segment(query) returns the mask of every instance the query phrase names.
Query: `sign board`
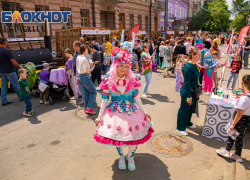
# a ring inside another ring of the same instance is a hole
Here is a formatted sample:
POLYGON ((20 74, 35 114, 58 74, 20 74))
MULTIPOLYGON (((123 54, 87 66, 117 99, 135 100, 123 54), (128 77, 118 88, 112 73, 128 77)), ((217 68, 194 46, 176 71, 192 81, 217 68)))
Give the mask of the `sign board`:
POLYGON ((167 31, 168 34, 174 34, 174 31, 167 31))
POLYGON ((146 31, 139 31, 139 34, 146 34, 146 31))
POLYGON ((25 41, 43 41, 44 39, 44 37, 39 37, 35 38, 25 38, 25 41))
POLYGON ((196 32, 191 32, 194 34, 196 34, 196 32))
POLYGON ((8 38, 8 40, 7 38, 8 42, 17 42, 24 41, 24 38, 8 38))
POLYGON ((110 30, 103 29, 99 30, 101 29, 81 29, 81 34, 90 35, 109 35, 110 34, 110 30))
POLYGON ((184 34, 184 31, 179 31, 179 34, 184 34))

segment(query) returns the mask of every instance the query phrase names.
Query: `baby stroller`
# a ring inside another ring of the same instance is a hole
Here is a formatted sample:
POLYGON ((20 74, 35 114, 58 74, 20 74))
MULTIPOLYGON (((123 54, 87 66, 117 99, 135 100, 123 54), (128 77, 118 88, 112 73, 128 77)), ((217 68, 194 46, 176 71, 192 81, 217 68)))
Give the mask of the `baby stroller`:
POLYGON ((70 100, 69 95, 66 93, 67 85, 68 82, 66 78, 65 71, 61 71, 65 73, 62 73, 63 77, 65 75, 63 83, 58 81, 58 76, 57 74, 55 79, 55 77, 51 77, 58 73, 55 72, 60 70, 58 68, 56 65, 52 65, 54 66, 51 66, 49 72, 50 70, 50 75, 49 84, 50 88, 49 89, 49 101, 52 106, 53 102, 53 101, 61 99, 66 99, 68 101, 70 100))
POLYGON ((26 69, 27 75, 27 79, 29 83, 29 88, 31 91, 32 93, 34 89, 35 90, 37 90, 34 93, 35 97, 39 97, 40 96, 40 92, 38 88, 38 86, 40 79, 38 75, 37 77, 36 70, 36 66, 33 64, 35 63, 29 62, 24 66, 25 71, 26 69))

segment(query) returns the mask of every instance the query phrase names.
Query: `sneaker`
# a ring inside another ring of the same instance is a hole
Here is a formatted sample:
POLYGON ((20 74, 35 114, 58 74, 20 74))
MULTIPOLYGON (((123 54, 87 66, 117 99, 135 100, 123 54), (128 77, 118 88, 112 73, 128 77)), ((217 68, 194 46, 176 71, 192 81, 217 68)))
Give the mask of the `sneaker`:
POLYGON ((78 95, 78 98, 82 98, 82 95, 78 95))
POLYGON ((29 116, 29 117, 33 115, 32 112, 23 112, 23 115, 28 116, 29 116))
POLYGON ((13 102, 8 102, 8 101, 4 103, 2 103, 2 106, 5 106, 11 104, 13 102))
POLYGON ((142 98, 143 97, 147 98, 147 95, 146 94, 142 94, 142 98))
POLYGON ((90 109, 85 109, 84 113, 85 112, 87 114, 95 114, 96 112, 90 109))
POLYGON ((78 98, 77 97, 74 97, 70 98, 70 100, 78 100, 78 98))
POLYGON ((147 91, 146 93, 147 95, 151 95, 153 94, 147 91))
POLYGON ((45 101, 45 104, 50 104, 50 102, 49 101, 45 101))
POLYGON ((43 100, 40 100, 40 104, 43 104, 44 103, 43 100))
POLYGON ((79 103, 77 104, 79 105, 83 105, 84 104, 84 100, 83 100, 79 103))
POLYGON ((205 95, 210 95, 210 92, 206 92, 205 95))
POLYGON ((176 131, 180 133, 182 135, 188 136, 187 135, 189 134, 185 131, 180 131, 176 129, 176 131))
POLYGON ((180 90, 175 90, 176 92, 180 92, 180 90))
POLYGON ((97 92, 99 90, 101 90, 100 87, 96 87, 97 92))
POLYGON ((118 168, 121 170, 126 170, 126 168, 125 157, 123 156, 122 155, 119 159, 118 168))
POLYGON ((230 152, 225 149, 221 149, 223 150, 216 150, 216 153, 221 155, 225 157, 230 157, 230 152))
POLYGON ((32 115, 36 113, 37 112, 34 112, 33 110, 31 111, 32 115))
POLYGON ((243 161, 242 157, 235 154, 236 153, 231 153, 230 158, 236 161, 242 163, 240 162, 244 162, 243 161))
POLYGON ((128 157, 128 168, 130 171, 134 171, 136 168, 134 160, 134 157, 130 157, 129 159, 128 157))
POLYGON ((186 126, 189 128, 194 129, 198 127, 195 125, 191 125, 193 126, 186 126))

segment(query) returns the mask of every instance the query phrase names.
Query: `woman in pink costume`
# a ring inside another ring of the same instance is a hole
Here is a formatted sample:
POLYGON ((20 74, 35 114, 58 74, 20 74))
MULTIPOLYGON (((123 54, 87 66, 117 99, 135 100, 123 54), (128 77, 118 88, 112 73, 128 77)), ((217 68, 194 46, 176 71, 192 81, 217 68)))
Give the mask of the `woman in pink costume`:
POLYGON ((103 89, 102 98, 102 102, 99 115, 95 122, 97 127, 96 129, 96 133, 93 138, 98 142, 103 144, 107 144, 112 146, 116 146, 118 153, 120 157, 118 167, 121 171, 126 169, 125 157, 123 150, 127 145, 129 153, 125 156, 128 161, 128 168, 131 172, 136 169, 134 159, 133 157, 138 145, 144 143, 150 139, 151 135, 154 131, 151 126, 152 125, 150 116, 144 108, 140 98, 138 89, 141 85, 140 80, 140 75, 134 75, 131 69, 131 61, 132 57, 130 52, 124 51, 117 49, 116 52, 112 51, 114 61, 111 66, 108 74, 102 77, 102 81, 99 88, 103 89))

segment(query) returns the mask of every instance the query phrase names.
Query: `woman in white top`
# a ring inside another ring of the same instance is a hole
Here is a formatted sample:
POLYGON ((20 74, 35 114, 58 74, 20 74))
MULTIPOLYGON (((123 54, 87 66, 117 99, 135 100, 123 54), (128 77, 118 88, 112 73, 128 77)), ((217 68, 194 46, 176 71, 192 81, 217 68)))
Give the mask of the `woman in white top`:
POLYGON ((164 58, 164 51, 165 45, 164 41, 161 41, 159 49, 160 65, 161 68, 164 58))
POLYGON ((85 108, 84 112, 87 114, 95 114, 95 111, 92 110, 95 104, 97 93, 96 89, 94 85, 89 76, 89 72, 90 73, 94 70, 95 66, 93 63, 92 69, 90 69, 90 65, 88 61, 85 56, 88 54, 88 47, 84 45, 81 45, 80 48, 80 55, 77 57, 76 62, 76 68, 78 75, 79 78, 78 79, 80 83, 79 87, 80 86, 82 86, 84 93, 85 104, 85 108))

